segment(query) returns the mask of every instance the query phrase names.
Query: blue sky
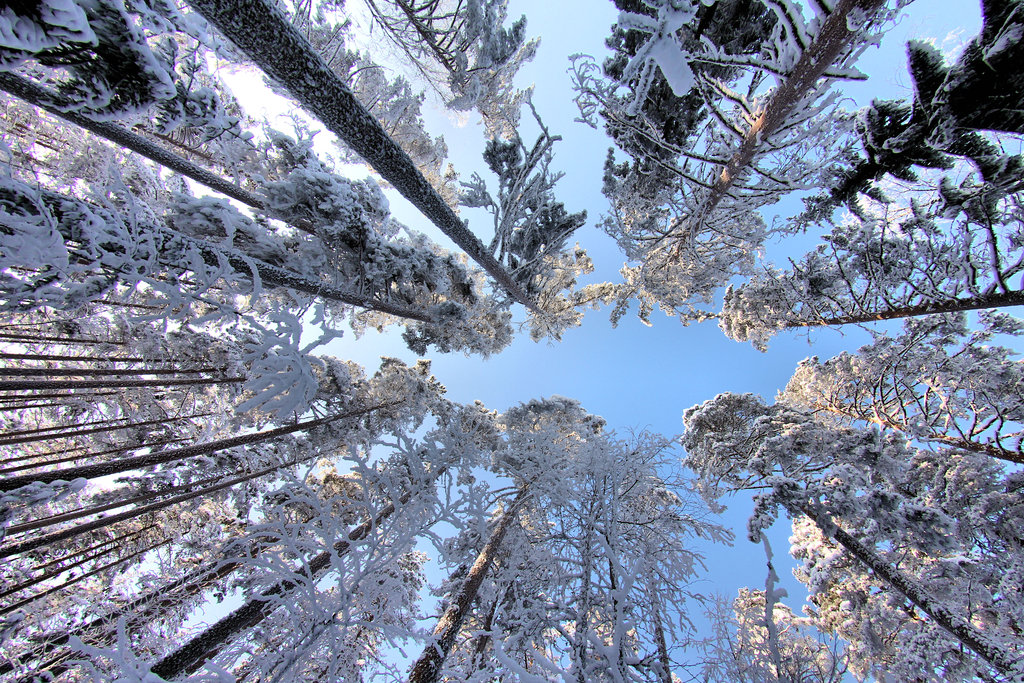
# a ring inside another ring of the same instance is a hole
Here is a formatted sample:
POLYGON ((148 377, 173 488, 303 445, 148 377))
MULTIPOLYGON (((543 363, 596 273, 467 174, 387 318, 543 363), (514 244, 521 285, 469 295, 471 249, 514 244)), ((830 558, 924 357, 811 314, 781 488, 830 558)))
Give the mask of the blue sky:
MULTIPOLYGON (((725 391, 753 392, 770 399, 785 385, 799 360, 814 354, 827 359, 843 350, 854 350, 870 339, 862 329, 779 334, 765 354, 729 339, 712 322, 686 327, 656 311, 648 328, 631 313, 613 330, 606 310, 588 312, 582 327, 567 331, 561 343, 532 343, 525 331, 502 353, 486 360, 458 355, 432 355, 433 371, 455 401, 481 400, 490 408, 500 410, 529 399, 557 394, 577 399, 591 412, 603 416, 612 428, 624 434, 631 429, 648 429, 668 435, 681 433, 683 410, 725 391)), ((509 17, 528 16, 528 35, 542 37, 538 55, 519 75, 520 88, 534 83, 534 102, 550 131, 565 138, 556 146, 554 168, 566 172, 556 191, 569 211, 588 210, 589 221, 575 236, 596 263, 593 281, 616 280, 623 261, 613 242, 594 225, 607 208, 600 191, 602 165, 610 143, 604 135, 572 120, 578 115, 568 74, 568 55, 586 52, 601 61, 606 53, 604 41, 617 14, 613 3, 590 0, 512 0, 509 17)), ((861 107, 874 98, 911 97, 904 47, 909 38, 931 38, 943 52, 953 50, 976 33, 981 20, 978 2, 958 0, 918 0, 886 35, 880 48, 869 48, 858 65, 870 80, 845 85, 842 90, 861 107)), ((763 587, 765 574, 763 550, 745 540, 745 521, 751 507, 748 500, 734 500, 722 521, 738 533, 735 548, 707 547, 707 584, 699 590, 734 596, 741 586, 763 587)), ((445 135, 454 167, 466 178, 474 171, 489 179, 480 157, 484 142, 482 127, 471 121, 457 129, 437 107, 426 113, 431 133, 445 135)), ((362 363, 372 372, 380 355, 394 355, 409 362, 416 359, 395 335, 369 334, 359 340, 347 337, 328 349, 333 353, 362 363)), ((786 601, 799 613, 803 591, 791 576, 787 554, 789 529, 785 522, 777 524, 773 536, 777 569, 792 598, 786 601)), ((399 198, 392 198, 392 210, 400 219, 446 243, 399 198)), ((768 245, 768 259, 805 251, 814 241, 792 242, 768 245)), ((479 237, 490 238, 487 218, 467 214, 479 237)), ((780 212, 794 214, 801 205, 795 200, 780 205, 780 212)), ((525 128, 524 139, 531 143, 532 128, 525 128)), ((516 320, 524 320, 524 311, 517 306, 516 320)))

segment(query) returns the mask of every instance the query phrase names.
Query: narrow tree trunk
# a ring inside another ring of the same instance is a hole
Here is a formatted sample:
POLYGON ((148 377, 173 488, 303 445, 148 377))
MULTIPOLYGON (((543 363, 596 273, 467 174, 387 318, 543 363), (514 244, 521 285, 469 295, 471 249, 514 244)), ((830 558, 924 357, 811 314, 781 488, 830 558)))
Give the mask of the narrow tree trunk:
POLYGON ((93 356, 89 355, 77 356, 58 354, 14 353, 0 352, 0 359, 72 362, 147 362, 160 363, 167 362, 159 359, 148 359, 140 357, 93 356))
POLYGON ((110 554, 117 552, 122 549, 119 544, 152 528, 156 525, 150 525, 141 529, 127 533, 121 536, 109 539, 83 550, 33 568, 38 571, 57 564, 63 565, 42 573, 36 577, 4 589, 0 594, 1 599, 58 576, 71 570, 110 554), (73 559, 77 560, 71 564, 64 564, 73 559), (99 550, 105 546, 111 547, 99 550))
POLYGON ((283 86, 306 108, 365 160, 434 224, 492 276, 511 297, 531 310, 539 312, 538 306, 465 225, 420 172, 410 158, 387 134, 378 122, 283 15, 264 0, 191 0, 190 5, 247 54, 264 72, 283 86))
POLYGON ((658 675, 661 683, 672 683, 671 662, 668 652, 667 644, 661 616, 661 602, 653 593, 651 596, 651 608, 655 642, 657 649, 660 668, 658 675))
POLYGON ((0 380, 0 391, 44 391, 107 388, 160 387, 191 386, 209 384, 242 383, 246 381, 246 377, 227 377, 223 378, 158 379, 147 380, 143 379, 82 380, 0 380))
MULTIPOLYGON (((190 440, 190 436, 180 438, 143 443, 138 445, 123 446, 96 452, 89 452, 78 455, 37 462, 27 465, 22 465, 6 469, 3 473, 15 472, 33 468, 48 467, 69 462, 92 458, 113 453, 120 453, 148 448, 160 447, 190 440)), ((84 451, 84 448, 67 449, 53 453, 47 453, 36 455, 30 455, 12 459, 6 462, 36 458, 40 458, 68 452, 84 451)))
POLYGON ((173 539, 166 539, 158 543, 140 550, 69 580, 64 583, 0 609, 0 615, 7 614, 38 600, 109 569, 164 545, 171 543, 173 539))
POLYGON ((223 439, 158 453, 132 457, 113 462, 90 465, 18 477, 11 477, 0 481, 0 491, 9 491, 36 482, 50 483, 54 481, 81 478, 87 479, 110 475, 212 453, 230 448, 257 443, 295 432, 307 430, 345 418, 360 416, 397 403, 375 405, 368 408, 341 413, 264 431, 223 439))
MULTIPOLYGON (((286 595, 299 585, 299 581, 283 580, 263 593, 261 597, 255 598, 194 637, 175 651, 167 655, 152 667, 152 673, 168 680, 194 672, 213 657, 243 631, 254 627, 271 614, 280 603, 278 597, 286 595)), ((304 569, 297 572, 302 577, 316 579, 330 566, 332 554, 343 556, 349 552, 352 543, 365 538, 396 510, 394 502, 387 506, 372 519, 360 525, 350 532, 346 540, 338 541, 331 550, 320 553, 308 563, 308 572, 304 569)), ((411 491, 407 491, 399 498, 399 504, 406 504, 411 499, 411 491)), ((433 479, 441 475, 445 468, 439 468, 433 479)))
POLYGON ((785 328, 793 328, 858 324, 944 313, 962 312, 995 308, 1018 306, 1024 306, 1024 291, 1012 291, 1008 292, 998 292, 957 299, 957 298, 898 307, 880 311, 857 313, 829 318, 822 317, 814 320, 785 322, 785 328))
MULTIPOLYGON (((5 434, 0 440, 0 446, 5 446, 26 443, 33 443, 106 432, 123 430, 142 427, 165 424, 209 416, 214 413, 202 413, 185 416, 163 418, 134 423, 127 423, 120 425, 110 425, 85 429, 76 428, 68 431, 42 435, 26 436, 15 438, 8 438, 5 434)), ((47 428, 50 429, 61 429, 65 427, 47 428)))
POLYGON ((128 505, 134 505, 167 495, 173 495, 185 491, 189 491, 199 487, 200 491, 204 491, 204 487, 214 484, 222 477, 216 476, 198 481, 140 495, 132 498, 115 501, 105 504, 81 509, 7 527, 7 538, 14 535, 90 516, 128 505))
POLYGON ((825 20, 813 41, 803 53, 783 83, 774 93, 762 112, 749 128, 741 144, 728 163, 722 168, 705 198, 690 220, 703 222, 732 187, 737 177, 750 165, 759 149, 763 148, 766 139, 778 130, 813 88, 818 80, 849 46, 854 33, 849 25, 855 10, 870 15, 883 5, 884 0, 839 0, 832 12, 825 20))
POLYGON ((314 452, 305 457, 274 465, 242 476, 236 477, 215 485, 206 487, 117 514, 101 518, 57 532, 13 545, 5 548, 0 547, 0 558, 26 552, 88 532, 109 526, 120 521, 133 518, 183 502, 204 496, 265 475, 282 468, 303 462, 318 456, 319 452, 314 452))
POLYGON ((846 532, 824 515, 807 504, 792 512, 801 512, 810 518, 825 535, 832 538, 880 578, 922 610, 936 623, 962 644, 1003 674, 1010 677, 1019 672, 1020 664, 1016 656, 999 647, 973 626, 932 598, 911 578, 884 560, 870 548, 846 532))
POLYGON ((190 161, 171 153, 150 141, 113 123, 96 121, 76 112, 64 110, 59 105, 63 99, 28 80, 11 73, 2 73, 0 77, 0 89, 46 111, 55 116, 82 128, 117 145, 131 150, 153 161, 214 190, 261 211, 266 210, 264 203, 258 196, 231 183, 190 161))
POLYGON ((74 377, 97 376, 166 375, 222 372, 227 368, 209 368, 187 369, 170 368, 150 369, 120 368, 56 368, 0 367, 0 376, 19 377, 50 377, 67 376, 74 377))
POLYGON ((527 489, 523 488, 502 515, 484 547, 478 555, 459 591, 453 598, 434 629, 432 641, 425 648, 413 667, 409 677, 409 683, 435 683, 438 679, 444 661, 454 644, 463 623, 470 610, 482 583, 500 548, 504 536, 511 524, 518 514, 518 509, 525 497, 527 489))

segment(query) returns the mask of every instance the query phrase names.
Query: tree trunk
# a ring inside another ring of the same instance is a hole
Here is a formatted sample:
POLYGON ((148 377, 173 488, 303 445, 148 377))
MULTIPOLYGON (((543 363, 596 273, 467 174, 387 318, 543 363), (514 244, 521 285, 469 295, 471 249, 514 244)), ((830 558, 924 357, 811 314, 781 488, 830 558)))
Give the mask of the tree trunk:
POLYGON ((944 313, 961 312, 1024 305, 1024 291, 1010 291, 993 293, 959 299, 954 298, 935 302, 930 302, 893 308, 882 311, 857 313, 829 318, 821 317, 815 320, 786 322, 784 326, 790 328, 826 326, 836 326, 850 324, 859 324, 944 313))
POLYGON ((846 532, 820 512, 805 504, 791 512, 802 513, 811 519, 825 535, 835 540, 876 575, 905 597, 924 612, 936 623, 962 644, 1003 674, 1011 678, 1019 669, 1019 662, 1016 656, 1004 650, 959 616, 943 606, 940 601, 934 600, 911 578, 884 560, 870 548, 846 532))
MULTIPOLYGON (((267 590, 262 596, 251 600, 163 658, 152 667, 152 673, 169 680, 195 671, 213 657, 243 631, 255 627, 274 611, 280 603, 277 596, 286 595, 299 585, 298 581, 285 579, 267 590)), ((387 506, 372 519, 356 527, 345 540, 336 542, 331 551, 321 552, 308 563, 308 572, 304 569, 297 572, 301 577, 315 580, 330 566, 332 553, 342 557, 349 552, 352 543, 366 538, 374 528, 378 526, 394 512, 396 507, 393 502, 387 506)), ((407 491, 399 498, 399 504, 407 503, 411 498, 411 491, 407 491)), ((442 466, 434 476, 434 480, 446 470, 442 466)))
POLYGON ((8 557, 15 554, 23 553, 85 533, 109 526, 117 522, 129 519, 222 490, 265 475, 286 467, 318 457, 319 452, 314 452, 305 457, 278 464, 210 486, 117 514, 101 518, 57 532, 10 546, 0 548, 0 558, 8 557))
POLYGON ((246 381, 246 377, 227 377, 223 378, 156 379, 149 380, 143 379, 80 380, 0 380, 0 391, 71 390, 80 389, 189 386, 209 384, 242 383, 246 381))
POLYGON ((308 110, 366 161, 434 224, 492 276, 513 299, 538 313, 538 306, 465 225, 420 172, 410 158, 387 134, 378 122, 283 15, 264 0, 191 0, 189 4, 251 58, 260 69, 283 86, 308 110))
POLYGON ((7 614, 44 597, 52 594, 88 578, 162 546, 171 543, 173 539, 166 539, 158 543, 140 550, 69 580, 64 583, 0 609, 0 615, 7 614))
POLYGON ((155 527, 155 525, 150 525, 141 529, 108 539, 83 550, 38 566, 33 569, 39 571, 56 564, 64 565, 45 572, 34 578, 29 579, 3 590, 0 594, 1 599, 53 578, 102 557, 121 550, 120 544, 129 539, 155 527), (73 559, 77 560, 70 565, 64 564, 73 559), (101 550, 106 545, 111 547, 101 550), (92 555, 88 554, 95 551, 99 551, 92 555))
POLYGON ((527 489, 523 488, 502 515, 484 547, 478 555, 459 591, 453 598, 439 620, 433 632, 432 642, 427 645, 413 667, 408 679, 409 683, 435 683, 438 679, 444 661, 454 644, 463 623, 470 610, 482 583, 500 548, 504 536, 512 522, 518 516, 518 509, 526 495, 527 489))
POLYGON ((266 207, 259 197, 231 183, 188 160, 171 153, 146 139, 115 124, 108 122, 95 121, 77 112, 64 110, 59 106, 64 98, 12 73, 2 73, 0 77, 0 88, 12 95, 42 109, 59 118, 82 128, 121 147, 129 149, 155 162, 214 190, 254 208, 265 211, 266 207))
MULTIPOLYGON (((120 425, 110 425, 88 429, 81 429, 82 424, 70 431, 42 435, 26 436, 15 438, 8 438, 4 435, 0 440, 0 446, 5 446, 26 443, 32 443, 106 432, 123 430, 141 427, 172 423, 190 419, 206 417, 214 413, 202 413, 178 417, 169 417, 134 423, 128 423, 120 425)), ((47 430, 61 429, 65 427, 54 427, 47 430)), ((41 432, 45 430, 28 430, 41 432)))
POLYGON ((777 89, 764 109, 748 130, 741 144, 730 160, 721 170, 700 206, 689 219, 691 223, 701 224, 728 192, 737 178, 752 162, 758 150, 764 146, 764 140, 777 131, 814 87, 816 83, 849 45, 854 33, 849 26, 852 11, 857 10, 870 15, 883 5, 884 0, 839 0, 832 12, 825 20, 813 41, 802 54, 785 80, 777 89))
POLYGON ((209 442, 158 453, 132 457, 113 462, 82 466, 49 472, 8 478, 0 481, 0 491, 9 491, 36 482, 50 483, 57 480, 101 477, 202 455, 208 455, 218 451, 238 446, 254 444, 291 433, 307 430, 345 418, 361 416, 384 407, 395 405, 399 402, 393 402, 310 420, 277 428, 209 442))
POLYGON ((203 487, 216 483, 222 477, 216 476, 195 482, 148 493, 127 499, 115 501, 105 504, 77 510, 11 526, 7 528, 7 537, 21 533, 62 523, 101 513, 113 509, 145 502, 166 495, 172 495, 199 487, 204 491, 203 487))
MULTIPOLYGON (((33 463, 31 467, 37 468, 42 467, 47 467, 68 462, 94 458, 98 456, 114 453, 120 453, 148 448, 160 447, 190 440, 189 436, 180 438, 148 442, 136 445, 127 445, 101 451, 84 453, 80 455, 71 456, 33 463)), ((53 453, 25 456, 7 461, 22 460, 34 458, 41 458, 64 453, 84 451, 85 447, 79 448, 67 449, 53 453)), ((18 466, 4 471, 7 472, 20 471, 28 468, 28 466, 18 466)))
POLYGON ((69 376, 73 377, 96 376, 155 375, 167 375, 223 372, 226 368, 211 368, 185 369, 171 368, 149 369, 121 368, 56 368, 0 367, 0 376, 21 377, 46 377, 69 376))

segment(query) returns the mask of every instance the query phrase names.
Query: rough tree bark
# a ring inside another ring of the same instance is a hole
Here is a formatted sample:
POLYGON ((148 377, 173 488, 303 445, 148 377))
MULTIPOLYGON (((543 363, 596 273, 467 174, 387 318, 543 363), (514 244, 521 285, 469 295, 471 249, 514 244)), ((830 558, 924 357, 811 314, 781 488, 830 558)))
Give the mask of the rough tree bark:
POLYGON ((480 587, 500 548, 504 536, 511 524, 518 514, 518 509, 527 494, 527 489, 523 488, 504 512, 468 573, 457 595, 453 597, 434 629, 432 641, 427 645, 410 672, 409 683, 433 683, 437 681, 444 661, 454 644, 463 623, 472 606, 480 587))
POLYGON ((540 312, 538 306, 467 227, 416 167, 409 156, 388 135, 380 124, 283 15, 264 0, 190 0, 190 5, 250 57, 265 73, 283 86, 330 130, 346 143, 488 273, 517 302, 536 312, 540 312))

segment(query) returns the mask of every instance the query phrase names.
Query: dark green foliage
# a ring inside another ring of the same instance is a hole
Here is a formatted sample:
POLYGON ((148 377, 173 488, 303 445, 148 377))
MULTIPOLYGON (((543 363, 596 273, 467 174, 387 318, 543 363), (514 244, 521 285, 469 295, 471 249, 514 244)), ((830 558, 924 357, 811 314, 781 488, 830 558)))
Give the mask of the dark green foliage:
MULTIPOLYGON (((875 198, 883 198, 875 183, 887 175, 910 182, 918 178, 913 168, 951 169, 955 156, 972 162, 989 191, 998 191, 1023 177, 1024 158, 1005 154, 983 132, 1024 133, 1024 109, 1020 104, 1020 94, 1024 89, 1024 0, 984 0, 982 4, 984 25, 981 34, 971 41, 954 64, 948 66, 940 52, 930 44, 914 40, 907 45, 908 65, 915 92, 913 104, 902 101, 876 101, 864 112, 861 133, 863 157, 850 160, 849 166, 836 174, 836 181, 828 192, 806 200, 809 209, 799 219, 809 223, 828 219, 836 207, 853 203, 860 192, 875 198)), ((942 194, 952 206, 960 206, 947 181, 942 194)))

